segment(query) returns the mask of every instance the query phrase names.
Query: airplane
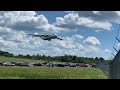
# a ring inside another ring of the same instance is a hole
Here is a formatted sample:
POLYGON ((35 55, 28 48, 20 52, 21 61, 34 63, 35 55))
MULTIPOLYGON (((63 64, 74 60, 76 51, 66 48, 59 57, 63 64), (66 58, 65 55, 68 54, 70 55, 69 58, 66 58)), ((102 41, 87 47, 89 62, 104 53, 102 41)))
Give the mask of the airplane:
POLYGON ((62 40, 64 39, 58 38, 56 34, 51 35, 47 35, 41 34, 42 35, 34 34, 29 34, 27 35, 32 35, 32 37, 40 37, 41 39, 51 41, 51 39, 57 39, 62 40))

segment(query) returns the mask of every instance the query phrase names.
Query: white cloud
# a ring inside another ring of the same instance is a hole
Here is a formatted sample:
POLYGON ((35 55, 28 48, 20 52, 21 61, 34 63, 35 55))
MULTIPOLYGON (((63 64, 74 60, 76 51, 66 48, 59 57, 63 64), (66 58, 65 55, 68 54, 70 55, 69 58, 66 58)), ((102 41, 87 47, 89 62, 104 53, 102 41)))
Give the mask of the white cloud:
POLYGON ((115 12, 117 11, 76 11, 73 13, 79 13, 77 14, 81 17, 90 17, 92 20, 97 21, 104 21, 102 22, 107 21, 109 21, 107 22, 112 21, 116 21, 114 20, 119 19, 119 17, 117 13, 115 12))
MULTIPOLYGON (((51 42, 42 40, 38 38, 33 38, 29 37, 28 40, 28 42, 16 43, 12 43, 13 42, 9 41, 8 42, 12 42, 10 43, 6 44, 12 47, 9 47, 7 46, 3 48, 3 46, 4 45, 0 46, 1 47, 2 47, 1 49, 4 49, 6 51, 13 52, 11 53, 18 54, 24 54, 24 55, 26 54, 35 55, 39 53, 41 55, 43 54, 53 56, 59 55, 58 56, 66 54, 70 55, 85 56, 90 56, 92 54, 100 53, 98 52, 100 51, 98 47, 92 46, 83 46, 82 43, 79 43, 77 42, 73 39, 72 38, 70 42, 69 40, 62 41, 55 39, 57 40, 52 40, 51 42), (15 46, 12 46, 12 44, 15 44, 15 46)), ((68 37, 71 38, 73 37, 68 37)))
POLYGON ((104 53, 110 53, 112 52, 108 49, 106 49, 105 48, 104 53))
POLYGON ((74 11, 64 11, 67 13, 74 13, 74 11))
POLYGON ((98 45, 100 45, 100 41, 96 38, 92 36, 89 36, 88 38, 83 41, 86 45, 100 46, 98 45))
MULTIPOLYGON (((64 39, 65 40, 57 40, 57 39, 49 41, 45 41, 39 38, 32 38, 31 36, 27 36, 26 33, 31 32, 37 34, 42 31, 56 33, 63 32, 61 33, 72 31, 74 31, 85 28, 90 28, 94 30, 100 30, 98 31, 107 30, 111 30, 112 25, 110 21, 109 23, 110 20, 106 19, 105 20, 103 19, 99 20, 98 17, 102 18, 103 17, 103 13, 105 13, 105 15, 110 15, 108 14, 107 13, 99 11, 90 12, 86 15, 85 16, 85 12, 77 12, 71 11, 73 12, 68 12, 68 14, 63 17, 57 17, 55 22, 51 24, 49 24, 48 19, 43 15, 37 15, 37 13, 33 11, 7 11, 5 12, 1 11, 0 14, 0 46, 1 50, 9 51, 15 54, 38 54, 36 53, 54 56, 55 55, 62 55, 67 54, 80 56, 84 56, 89 54, 92 53, 97 54, 95 53, 100 53, 101 51, 99 47, 100 45, 100 41, 96 38, 92 36, 90 36, 83 41, 84 38, 85 37, 79 34, 75 34, 70 36, 60 37, 64 39)), ((108 17, 114 16, 117 15, 119 18, 119 12, 116 12, 116 14, 114 12, 110 12, 114 14, 108 17)), ((104 51, 107 52, 108 52, 108 50, 104 51)))
MULTIPOLYGON (((56 23, 53 24, 59 27, 62 27, 71 29, 75 30, 73 29, 77 29, 80 28, 78 29, 85 27, 83 28, 87 27, 85 28, 91 28, 95 30, 97 29, 102 30, 111 30, 112 26, 112 24, 110 22, 106 21, 98 21, 94 20, 89 16, 87 17, 81 16, 80 17, 78 13, 70 13, 68 14, 63 17, 57 17, 56 19, 56 23)), ((98 13, 100 12, 93 12, 97 14, 98 13)))
POLYGON ((74 38, 78 40, 79 39, 83 39, 84 37, 80 35, 76 34, 72 36, 74 38))
POLYGON ((0 25, 0 34, 3 33, 1 34, 5 34, 14 33, 10 31, 12 30, 11 29, 6 27, 1 27, 0 25))
POLYGON ((34 11, 0 11, 0 26, 3 27, 7 27, 16 30, 20 30, 35 31, 43 31, 56 33, 60 32, 64 32, 75 31, 79 29, 88 28, 90 28, 96 31, 100 30, 98 31, 106 30, 110 30, 112 29, 112 25, 111 22, 117 22, 119 21, 120 13, 119 11, 65 11, 69 13, 63 17, 56 17, 56 22, 49 24, 48 19, 43 15, 39 15, 34 11))
POLYGON ((65 32, 69 31, 69 29, 67 28, 57 27, 53 25, 49 24, 41 26, 39 26, 35 27, 38 29, 42 29, 47 32, 49 32, 49 31, 54 33, 65 32))
POLYGON ((5 36, 0 37, 0 46, 1 50, 9 51, 10 53, 17 54, 25 54, 23 55, 27 54, 34 55, 32 54, 36 55, 38 53, 42 55, 43 54, 53 56, 59 55, 58 56, 66 54, 73 55, 82 56, 92 52, 93 53, 97 53, 98 50, 96 46, 96 48, 91 46, 89 47, 90 46, 85 46, 81 45, 84 43, 80 43, 77 41, 81 40, 82 41, 84 37, 78 34, 72 35, 71 37, 65 36, 67 37, 62 37, 65 39, 61 41, 62 40, 57 40, 57 39, 49 41, 45 41, 39 38, 33 38, 29 36, 26 36, 26 33, 22 31, 19 31, 11 30, 9 31, 11 32, 6 35, 7 34, 2 34, 5 36), (6 40, 5 38, 6 37, 6 40))
POLYGON ((3 40, 7 41, 20 42, 24 42, 26 38, 26 33, 23 31, 19 31, 13 30, 10 28, 4 27, 0 27, 0 36, 2 36, 3 40))
POLYGON ((0 39, 0 46, 6 48, 12 48, 10 49, 17 47, 17 46, 14 42, 10 41, 5 41, 1 36, 0 39))
POLYGON ((34 31, 34 32, 38 31, 42 32, 42 31, 55 33, 64 32, 75 31, 79 29, 88 28, 90 28, 96 31, 109 30, 113 29, 112 28, 112 27, 111 21, 115 21, 118 22, 119 20, 118 21, 120 14, 119 16, 119 11, 65 11, 69 13, 63 17, 56 17, 56 22, 49 24, 48 19, 43 15, 39 15, 34 11, 1 11, 0 14, 0 26, 3 27, 7 27, 16 30, 21 30, 34 31))
POLYGON ((85 52, 89 54, 94 54, 92 53, 96 54, 94 53, 100 53, 101 51, 99 47, 89 45, 87 46, 86 47, 85 52))
POLYGON ((120 15, 120 11, 115 11, 115 12, 119 17, 120 15))
POLYGON ((120 50, 120 43, 117 43, 114 48, 117 48, 115 49, 120 50))
POLYGON ((2 27, 6 27, 10 28, 14 30, 30 31, 32 31, 37 32, 35 31, 39 31, 43 32, 41 31, 50 32, 57 32, 66 31, 66 29, 54 26, 54 25, 48 23, 48 19, 43 15, 36 15, 38 14, 34 11, 1 11, 0 14, 0 26, 2 27))
POLYGON ((100 11, 93 11, 94 14, 100 15, 100 11))

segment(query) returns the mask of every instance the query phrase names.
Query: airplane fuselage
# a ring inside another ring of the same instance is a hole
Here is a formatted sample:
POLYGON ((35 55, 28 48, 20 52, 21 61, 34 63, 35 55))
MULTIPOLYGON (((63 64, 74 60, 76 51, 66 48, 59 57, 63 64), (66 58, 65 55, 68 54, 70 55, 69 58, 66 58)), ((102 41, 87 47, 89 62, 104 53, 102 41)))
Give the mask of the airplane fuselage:
POLYGON ((59 38, 55 35, 39 35, 29 34, 27 35, 32 35, 32 37, 40 37, 41 39, 50 41, 52 39, 58 39, 63 40, 59 38))
POLYGON ((49 40, 57 38, 57 36, 53 35, 46 35, 42 36, 41 34, 40 38, 44 40, 49 40))

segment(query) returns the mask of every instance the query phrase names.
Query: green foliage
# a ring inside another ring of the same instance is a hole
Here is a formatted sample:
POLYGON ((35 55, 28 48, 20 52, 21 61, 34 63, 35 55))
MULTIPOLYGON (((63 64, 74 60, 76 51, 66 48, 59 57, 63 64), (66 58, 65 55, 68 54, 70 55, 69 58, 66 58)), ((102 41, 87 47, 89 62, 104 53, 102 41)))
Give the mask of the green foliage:
POLYGON ((71 55, 67 55, 67 54, 63 56, 58 56, 50 57, 52 56, 38 55, 40 54, 30 56, 29 54, 25 55, 18 54, 20 55, 14 56, 14 55, 7 52, 1 51, 0 50, 0 55, 3 56, 12 57, 24 59, 39 60, 49 61, 62 62, 66 62, 81 63, 90 63, 88 64, 93 63, 101 62, 106 63, 110 60, 105 61, 107 60, 103 60, 105 59, 101 57, 100 58, 96 57, 97 58, 82 57, 78 57, 74 55, 75 56, 71 55))
POLYGON ((14 55, 7 52, 1 51, 0 52, 1 57, 2 56, 13 57, 14 55))

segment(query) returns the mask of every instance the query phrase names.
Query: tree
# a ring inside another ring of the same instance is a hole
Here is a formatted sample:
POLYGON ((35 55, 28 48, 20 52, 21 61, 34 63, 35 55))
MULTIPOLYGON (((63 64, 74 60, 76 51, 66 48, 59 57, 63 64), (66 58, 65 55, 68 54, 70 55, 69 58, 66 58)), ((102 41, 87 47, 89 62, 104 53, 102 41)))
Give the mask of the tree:
POLYGON ((100 62, 104 62, 104 58, 101 57, 99 58, 100 62))
POLYGON ((99 60, 97 56, 95 59, 95 63, 97 63, 99 60))
POLYGON ((76 56, 74 55, 72 59, 72 62, 75 62, 76 60, 76 56))
POLYGON ((65 58, 63 57, 61 57, 61 62, 65 62, 65 58))
POLYGON ((98 60, 98 57, 96 57, 95 60, 98 60))
POLYGON ((31 58, 29 54, 28 53, 26 57, 30 59, 31 58))

